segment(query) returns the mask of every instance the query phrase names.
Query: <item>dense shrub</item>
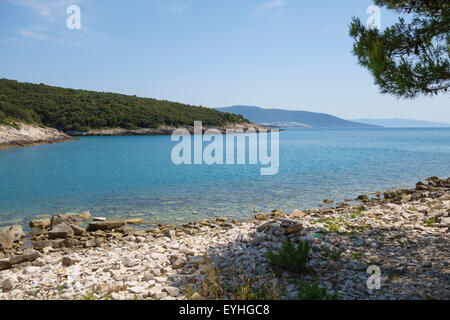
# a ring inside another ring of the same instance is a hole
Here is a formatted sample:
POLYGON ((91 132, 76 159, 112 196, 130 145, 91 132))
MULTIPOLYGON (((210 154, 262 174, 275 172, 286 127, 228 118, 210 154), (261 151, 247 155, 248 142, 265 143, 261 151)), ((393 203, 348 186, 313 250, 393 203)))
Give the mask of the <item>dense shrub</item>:
POLYGON ((156 128, 161 125, 178 126, 192 126, 195 120, 201 120, 205 126, 220 126, 229 123, 249 122, 240 115, 220 112, 216 110, 203 107, 199 107, 173 102, 112 93, 104 93, 92 91, 68 89, 40 84, 22 83, 12 80, 0 79, 0 123, 4 123, 8 119, 14 119, 32 123, 36 123, 66 131, 71 130, 84 130, 117 127, 128 129, 147 128, 156 128))
POLYGON ((310 244, 308 241, 299 241, 296 246, 292 242, 288 241, 284 241, 281 246, 276 253, 270 250, 266 254, 266 256, 272 265, 294 272, 300 273, 306 270, 307 263, 309 262, 309 258, 310 244))

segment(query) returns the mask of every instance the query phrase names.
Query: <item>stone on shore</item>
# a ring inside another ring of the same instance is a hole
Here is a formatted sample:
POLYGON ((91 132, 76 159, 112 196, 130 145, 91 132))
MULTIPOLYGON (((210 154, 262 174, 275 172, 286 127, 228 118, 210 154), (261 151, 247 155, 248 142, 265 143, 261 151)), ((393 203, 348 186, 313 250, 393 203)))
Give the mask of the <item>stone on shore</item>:
POLYGON ((90 223, 88 227, 88 231, 92 231, 103 230, 101 231, 107 230, 111 230, 116 229, 116 230, 125 225, 126 225, 126 221, 120 221, 107 220, 103 221, 94 221, 90 223))
POLYGON ((44 229, 49 227, 51 223, 51 220, 49 219, 34 219, 29 222, 29 226, 32 228, 35 228, 44 229))
POLYGON ((104 230, 108 230, 117 229, 127 224, 142 224, 143 220, 142 218, 132 218, 128 219, 115 219, 100 221, 94 221, 90 223, 88 227, 88 231, 104 230))
POLYGON ((14 226, 7 227, 1 230, 0 233, 0 250, 11 249, 14 243, 19 241, 26 236, 22 229, 22 227, 18 225, 12 225, 14 226))
POLYGON ((76 223, 76 219, 75 219, 74 215, 70 214, 71 215, 53 215, 50 222, 50 229, 52 229, 57 225, 64 223, 64 224, 71 225, 76 223))
POLYGON ((62 258, 62 265, 65 266, 70 266, 75 264, 81 261, 82 260, 73 257, 67 256, 66 256, 62 258))
POLYGON ((48 235, 49 239, 53 239, 62 238, 64 239, 73 237, 75 233, 71 225, 69 225, 65 223, 61 223, 56 225, 49 231, 48 235))
POLYGON ((33 249, 27 248, 29 249, 25 249, 23 254, 19 255, 12 256, 8 258, 0 260, 0 270, 8 269, 9 268, 14 265, 19 264, 23 262, 28 262, 33 261, 39 257, 40 256, 39 252, 33 249))

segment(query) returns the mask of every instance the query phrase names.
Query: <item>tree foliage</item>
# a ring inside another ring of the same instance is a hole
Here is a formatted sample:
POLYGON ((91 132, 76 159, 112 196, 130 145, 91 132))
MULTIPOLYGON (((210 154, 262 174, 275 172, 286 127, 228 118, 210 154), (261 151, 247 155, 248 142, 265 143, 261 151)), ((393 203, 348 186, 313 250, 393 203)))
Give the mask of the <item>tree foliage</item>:
POLYGON ((446 92, 450 85, 450 62, 449 58, 450 44, 450 2, 446 0, 375 0, 375 5, 384 6, 402 15, 397 23, 381 31, 377 29, 370 29, 364 26, 359 19, 354 17, 350 27, 350 34, 354 39, 353 53, 357 56, 359 64, 369 69, 375 78, 375 82, 380 88, 382 93, 389 93, 400 97, 413 98, 419 95, 435 95, 446 92))
POLYGON ((199 107, 173 102, 112 93, 105 93, 92 91, 68 89, 41 84, 21 83, 14 80, 0 79, 0 123, 5 123, 7 119, 12 119, 44 125, 66 131, 74 130, 83 131, 91 129, 114 128, 136 129, 141 128, 156 128, 163 125, 178 127, 183 126, 192 126, 195 120, 202 121, 205 126, 222 126, 229 123, 249 122, 240 115, 225 113, 204 107, 199 107))

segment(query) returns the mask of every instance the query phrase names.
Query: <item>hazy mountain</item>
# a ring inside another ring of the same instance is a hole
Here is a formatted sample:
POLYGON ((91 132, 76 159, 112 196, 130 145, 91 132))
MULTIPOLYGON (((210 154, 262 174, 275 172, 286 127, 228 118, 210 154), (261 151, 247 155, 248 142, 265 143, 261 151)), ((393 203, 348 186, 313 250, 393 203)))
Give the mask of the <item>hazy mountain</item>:
POLYGON ((407 128, 416 127, 450 127, 450 124, 437 122, 422 121, 418 120, 400 119, 357 119, 353 121, 355 121, 368 124, 386 127, 395 127, 400 128, 409 127, 407 128))
POLYGON ((374 127, 378 127, 375 125, 355 122, 342 119, 328 114, 303 111, 297 111, 277 109, 264 109, 259 107, 249 106, 230 106, 232 107, 217 108, 219 111, 242 115, 245 118, 255 123, 267 125, 282 126, 280 127, 287 126, 325 128, 351 128, 374 127))

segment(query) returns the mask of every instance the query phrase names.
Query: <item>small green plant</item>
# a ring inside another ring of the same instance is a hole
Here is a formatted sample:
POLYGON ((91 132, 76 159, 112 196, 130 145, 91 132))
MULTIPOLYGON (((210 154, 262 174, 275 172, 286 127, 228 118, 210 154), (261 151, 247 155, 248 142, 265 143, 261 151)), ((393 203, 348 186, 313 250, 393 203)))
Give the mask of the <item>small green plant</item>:
POLYGON ((94 293, 94 291, 90 291, 92 292, 86 292, 86 294, 80 299, 83 300, 96 300, 94 293))
POLYGON ((350 218, 353 219, 357 218, 361 213, 367 210, 366 208, 362 207, 361 207, 357 209, 351 214, 350 218))
POLYGON ((306 270, 307 263, 309 262, 309 252, 311 247, 309 241, 299 241, 296 246, 292 242, 288 241, 284 241, 276 254, 270 250, 266 253, 266 258, 275 266, 286 269, 291 271, 300 273, 306 270))
POLYGON ((415 212, 418 210, 413 206, 412 206, 408 209, 411 211, 415 212))
POLYGON ((432 224, 436 223, 436 218, 431 218, 427 220, 426 223, 427 226, 430 227, 432 226, 432 224))
POLYGON ((298 298, 301 300, 335 300, 339 297, 336 293, 332 294, 327 293, 327 288, 322 287, 318 287, 320 286, 316 280, 313 284, 309 284, 302 280, 298 286, 298 298))
POLYGON ((338 233, 340 230, 341 226, 339 224, 335 223, 328 223, 327 225, 326 223, 327 229, 328 227, 329 232, 334 233, 338 233))
POLYGON ((59 285, 57 288, 57 289, 59 296, 62 292, 64 288, 64 285, 59 285))

